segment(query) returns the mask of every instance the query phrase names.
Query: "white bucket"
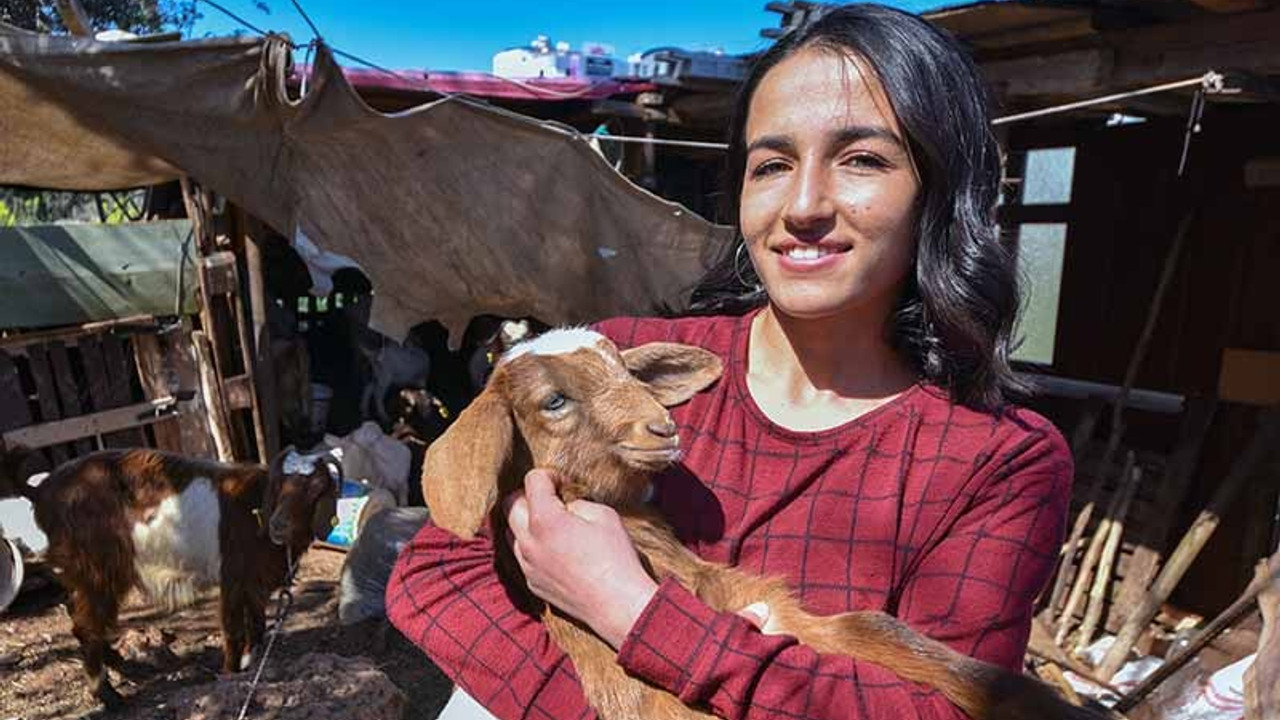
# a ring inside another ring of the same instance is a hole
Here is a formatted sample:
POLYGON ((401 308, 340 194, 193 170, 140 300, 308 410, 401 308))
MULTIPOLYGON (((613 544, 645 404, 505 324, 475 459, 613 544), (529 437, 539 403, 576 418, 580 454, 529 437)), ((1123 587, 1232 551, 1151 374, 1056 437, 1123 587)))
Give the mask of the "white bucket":
POLYGON ((5 538, 0 538, 0 614, 4 613, 17 596, 21 588, 24 578, 24 564, 19 549, 15 543, 5 538))

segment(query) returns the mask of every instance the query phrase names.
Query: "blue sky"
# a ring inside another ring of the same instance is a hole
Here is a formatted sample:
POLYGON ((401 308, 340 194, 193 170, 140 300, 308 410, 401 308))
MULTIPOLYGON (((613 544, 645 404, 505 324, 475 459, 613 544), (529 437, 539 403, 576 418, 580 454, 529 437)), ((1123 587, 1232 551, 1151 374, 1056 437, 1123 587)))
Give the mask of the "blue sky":
MULTIPOLYGON (((548 34, 553 41, 567 40, 575 50, 586 40, 613 45, 619 57, 667 44, 696 50, 722 49, 729 53, 742 53, 766 47, 769 42, 759 36, 760 29, 778 26, 780 15, 764 11, 765 0, 646 0, 638 2, 570 2, 566 0, 421 0, 417 2, 370 0, 355 3, 336 0, 298 0, 332 46, 394 69, 490 70, 492 54, 507 47, 525 45, 538 34, 548 34)), ((309 40, 312 34, 288 0, 218 0, 221 4, 260 28, 287 32, 297 41, 309 40)), ((193 37, 229 34, 240 26, 211 6, 200 2, 198 8, 204 17, 194 26, 193 37)), ((944 4, 935 0, 901 0, 891 3, 913 11, 944 4)))

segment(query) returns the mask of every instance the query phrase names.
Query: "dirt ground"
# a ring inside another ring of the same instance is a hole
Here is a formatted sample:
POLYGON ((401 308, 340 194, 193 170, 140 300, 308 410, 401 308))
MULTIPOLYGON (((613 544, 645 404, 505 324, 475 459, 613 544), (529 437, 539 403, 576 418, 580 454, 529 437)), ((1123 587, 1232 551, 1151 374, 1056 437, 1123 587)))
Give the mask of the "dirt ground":
MULTIPOLYGON (((128 704, 123 712, 104 714, 88 688, 59 587, 54 584, 23 595, 0 620, 0 720, 48 720, 85 717, 127 720, 175 720, 175 712, 166 701, 177 692, 216 679, 221 660, 221 640, 218 627, 216 593, 175 614, 159 617, 134 596, 122 614, 120 650, 125 659, 154 666, 125 678, 112 670, 112 679, 128 704)), ((337 588, 343 553, 317 548, 304 555, 295 586, 293 608, 271 654, 270 667, 315 651, 367 658, 386 674, 407 698, 405 720, 432 720, 447 700, 451 684, 425 657, 382 620, 344 627, 337 623, 337 588)))

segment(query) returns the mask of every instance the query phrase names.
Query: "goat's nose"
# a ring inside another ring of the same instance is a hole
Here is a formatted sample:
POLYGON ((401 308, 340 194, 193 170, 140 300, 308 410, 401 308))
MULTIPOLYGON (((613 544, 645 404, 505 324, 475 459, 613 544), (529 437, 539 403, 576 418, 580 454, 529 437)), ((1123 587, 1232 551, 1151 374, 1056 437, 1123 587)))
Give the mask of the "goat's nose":
POLYGON ((657 436, 663 438, 671 438, 675 436, 677 432, 677 426, 669 419, 665 419, 661 421, 651 421, 646 424, 648 431, 657 436))

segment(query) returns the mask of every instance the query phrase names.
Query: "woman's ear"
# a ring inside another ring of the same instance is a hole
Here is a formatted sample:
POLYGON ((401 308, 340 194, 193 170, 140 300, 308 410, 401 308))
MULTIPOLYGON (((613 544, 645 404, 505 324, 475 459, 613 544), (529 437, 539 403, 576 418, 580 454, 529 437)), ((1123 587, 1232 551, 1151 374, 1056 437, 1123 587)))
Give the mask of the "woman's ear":
POLYGON ((491 380, 488 386, 459 416, 443 435, 429 446, 423 466, 422 485, 431 520, 438 526, 466 539, 474 537, 497 499, 500 478, 511 458, 514 444, 514 426, 507 402, 495 388, 496 383, 491 380))
POLYGON ((654 342, 632 348, 621 352, 624 363, 632 375, 646 384, 656 399, 663 405, 669 407, 680 404, 714 383, 722 374, 723 366, 719 356, 701 348, 674 343, 654 342))

